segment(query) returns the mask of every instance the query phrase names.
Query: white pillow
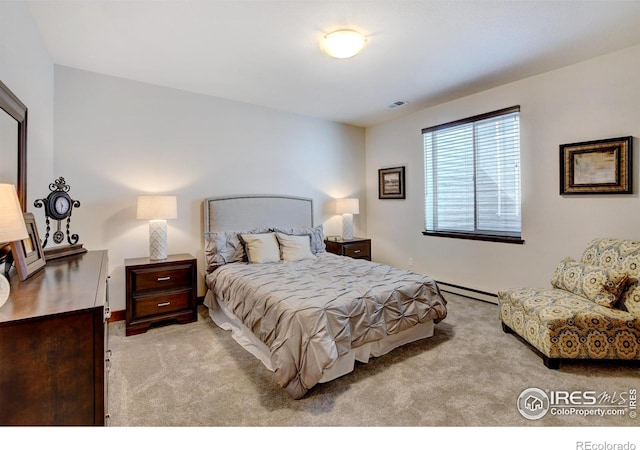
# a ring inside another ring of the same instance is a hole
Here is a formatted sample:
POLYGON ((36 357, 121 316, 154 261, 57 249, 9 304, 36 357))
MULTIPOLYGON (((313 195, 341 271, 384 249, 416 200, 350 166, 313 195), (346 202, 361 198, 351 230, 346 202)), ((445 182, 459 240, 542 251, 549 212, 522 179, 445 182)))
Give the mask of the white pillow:
POLYGON ((277 239, 280 245, 281 256, 283 261, 287 262, 313 258, 315 257, 311 251, 310 240, 310 235, 302 235, 298 236, 276 233, 277 239))
POLYGON ((242 234, 240 235, 245 245, 245 249, 250 263, 280 262, 280 252, 275 233, 264 233, 262 234, 242 234))

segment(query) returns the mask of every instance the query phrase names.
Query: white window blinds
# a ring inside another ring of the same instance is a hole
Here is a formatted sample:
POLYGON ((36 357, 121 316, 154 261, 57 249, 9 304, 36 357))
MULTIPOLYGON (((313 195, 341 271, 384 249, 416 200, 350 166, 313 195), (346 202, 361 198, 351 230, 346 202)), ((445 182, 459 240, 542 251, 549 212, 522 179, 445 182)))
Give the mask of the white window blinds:
POLYGON ((519 106, 450 123, 424 129, 425 192, 426 234, 449 234, 472 238, 491 237, 520 240, 521 235, 519 106))

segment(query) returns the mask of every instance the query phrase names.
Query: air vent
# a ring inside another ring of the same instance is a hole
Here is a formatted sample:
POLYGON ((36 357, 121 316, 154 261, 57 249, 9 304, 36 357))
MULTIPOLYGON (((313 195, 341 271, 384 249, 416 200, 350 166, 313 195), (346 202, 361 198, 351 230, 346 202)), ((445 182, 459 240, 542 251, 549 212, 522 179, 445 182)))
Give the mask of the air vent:
POLYGON ((396 101, 387 106, 387 108, 391 109, 406 105, 409 102, 403 101, 396 101))

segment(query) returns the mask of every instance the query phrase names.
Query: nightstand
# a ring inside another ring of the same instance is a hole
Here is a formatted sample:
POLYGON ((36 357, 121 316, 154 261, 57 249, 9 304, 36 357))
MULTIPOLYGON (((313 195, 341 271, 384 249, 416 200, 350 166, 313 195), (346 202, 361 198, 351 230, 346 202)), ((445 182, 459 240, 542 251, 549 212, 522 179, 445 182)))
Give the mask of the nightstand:
POLYGON ((175 254, 161 260, 152 260, 148 258, 125 259, 126 283, 126 336, 144 333, 154 324, 171 320, 180 323, 187 323, 197 321, 197 286, 196 282, 197 264, 196 260, 191 254, 175 254))
POLYGON ((348 256, 353 258, 371 260, 371 240, 369 239, 355 237, 350 240, 333 241, 325 240, 326 250, 331 253, 344 256, 348 256))

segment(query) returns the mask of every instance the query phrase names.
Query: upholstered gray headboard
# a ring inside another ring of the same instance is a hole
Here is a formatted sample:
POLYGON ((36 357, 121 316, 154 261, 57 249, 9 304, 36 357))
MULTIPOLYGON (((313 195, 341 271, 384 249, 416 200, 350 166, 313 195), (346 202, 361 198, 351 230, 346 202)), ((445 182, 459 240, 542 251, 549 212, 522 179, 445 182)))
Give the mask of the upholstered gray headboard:
POLYGON ((204 199, 204 232, 219 231, 237 231, 248 230, 260 227, 275 227, 288 228, 313 226, 313 202, 310 198, 276 195, 245 195, 212 197, 204 199))

